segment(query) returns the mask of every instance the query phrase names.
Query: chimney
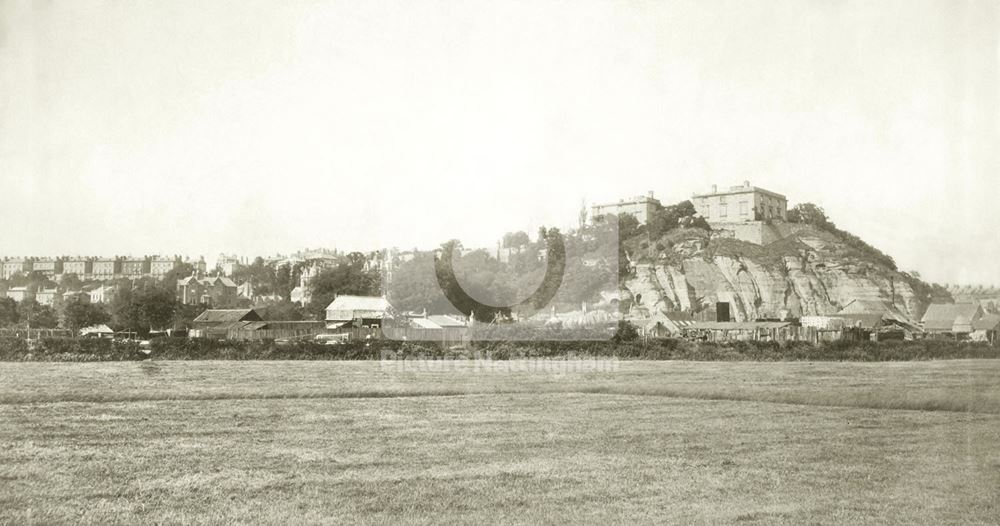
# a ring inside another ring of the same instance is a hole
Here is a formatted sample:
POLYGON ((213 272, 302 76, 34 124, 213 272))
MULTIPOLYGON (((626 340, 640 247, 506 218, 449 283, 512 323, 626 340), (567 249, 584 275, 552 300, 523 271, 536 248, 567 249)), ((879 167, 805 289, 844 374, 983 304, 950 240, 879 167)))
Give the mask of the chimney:
POLYGON ((745 188, 749 188, 751 187, 750 182, 751 181, 745 180, 744 182, 744 186, 745 188))
POLYGON ((712 187, 712 194, 717 193, 717 185, 713 184, 712 187))
POLYGON ((654 200, 654 193, 651 189, 649 192, 648 190, 648 198, 652 200, 653 198, 654 200))

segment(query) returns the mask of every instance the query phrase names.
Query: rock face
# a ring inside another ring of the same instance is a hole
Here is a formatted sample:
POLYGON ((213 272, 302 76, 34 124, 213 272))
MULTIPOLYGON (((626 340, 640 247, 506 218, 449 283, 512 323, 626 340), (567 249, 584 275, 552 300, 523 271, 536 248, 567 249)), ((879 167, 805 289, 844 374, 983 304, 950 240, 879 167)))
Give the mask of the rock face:
POLYGON ((763 247, 733 240, 716 240, 697 242, 682 240, 662 254, 633 261, 634 273, 624 284, 638 305, 651 312, 688 311, 693 312, 714 311, 715 302, 729 302, 731 315, 737 321, 777 318, 784 312, 792 316, 834 314, 853 300, 877 300, 892 304, 912 319, 918 319, 924 308, 905 276, 884 266, 869 261, 831 235, 808 227, 800 226, 784 232, 785 236, 779 241, 763 247))

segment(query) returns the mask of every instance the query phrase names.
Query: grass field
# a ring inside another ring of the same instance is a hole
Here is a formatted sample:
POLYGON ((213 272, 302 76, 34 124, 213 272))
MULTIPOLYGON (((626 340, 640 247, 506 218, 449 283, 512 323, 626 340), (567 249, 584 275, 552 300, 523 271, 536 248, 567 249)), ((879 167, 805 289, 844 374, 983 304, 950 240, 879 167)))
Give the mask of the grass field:
POLYGON ((210 362, 0 363, 0 523, 325 523, 336 522, 469 523, 606 522, 683 523, 996 523, 1000 514, 1000 361, 865 363, 760 363, 616 362, 608 369, 547 370, 532 363, 381 364, 377 362, 210 362))

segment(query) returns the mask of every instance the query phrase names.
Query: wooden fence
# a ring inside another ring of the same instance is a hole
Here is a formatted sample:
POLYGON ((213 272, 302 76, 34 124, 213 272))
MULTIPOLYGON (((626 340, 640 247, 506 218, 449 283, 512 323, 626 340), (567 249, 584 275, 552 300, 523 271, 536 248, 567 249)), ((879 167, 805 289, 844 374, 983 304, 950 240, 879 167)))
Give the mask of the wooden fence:
POLYGON ((733 341, 768 341, 785 342, 798 341, 816 343, 839 341, 868 341, 871 337, 871 331, 855 328, 833 329, 819 329, 814 327, 786 326, 786 327, 762 329, 696 329, 684 331, 684 337, 688 339, 718 342, 733 341))
POLYGON ((204 335, 210 337, 224 337, 231 340, 248 341, 246 340, 312 339, 321 334, 335 334, 346 335, 347 339, 352 341, 381 340, 387 339, 392 340, 415 342, 430 342, 437 343, 447 346, 467 344, 469 340, 469 330, 465 328, 446 328, 440 329, 388 327, 384 329, 378 328, 348 328, 330 329, 316 328, 261 330, 230 330, 223 334, 216 335, 207 330, 204 335))

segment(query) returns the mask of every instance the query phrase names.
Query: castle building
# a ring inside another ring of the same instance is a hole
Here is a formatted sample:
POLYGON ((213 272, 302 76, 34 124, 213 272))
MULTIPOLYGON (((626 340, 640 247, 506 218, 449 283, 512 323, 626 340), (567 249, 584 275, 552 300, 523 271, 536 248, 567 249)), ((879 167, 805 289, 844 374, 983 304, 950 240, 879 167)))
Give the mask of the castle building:
POLYGON ((745 181, 743 185, 731 187, 727 190, 720 190, 714 184, 710 193, 702 194, 696 194, 691 198, 697 212, 711 224, 773 220, 787 220, 787 200, 785 196, 768 190, 752 186, 749 181, 745 181))
POLYGON ((602 216, 611 215, 621 216, 624 215, 630 215, 636 218, 640 224, 645 224, 657 209, 663 205, 655 198, 651 190, 646 196, 638 196, 631 199, 624 199, 620 200, 616 203, 600 204, 591 206, 591 218, 593 220, 602 216))

